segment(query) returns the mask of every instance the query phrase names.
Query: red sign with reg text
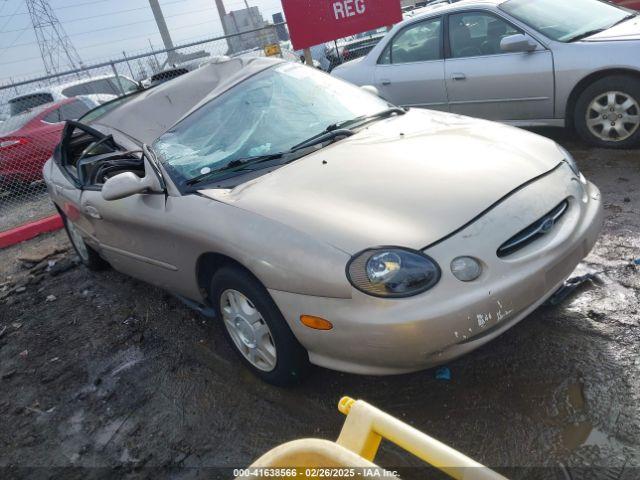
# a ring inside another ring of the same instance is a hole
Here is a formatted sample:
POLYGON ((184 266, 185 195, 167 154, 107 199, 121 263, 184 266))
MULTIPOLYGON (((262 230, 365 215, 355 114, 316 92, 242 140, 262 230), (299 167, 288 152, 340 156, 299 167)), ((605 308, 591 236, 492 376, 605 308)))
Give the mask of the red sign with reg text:
POLYGON ((402 14, 399 0, 282 0, 282 4, 286 18, 292 42, 294 49, 302 49, 359 33, 396 23, 402 20, 402 14))

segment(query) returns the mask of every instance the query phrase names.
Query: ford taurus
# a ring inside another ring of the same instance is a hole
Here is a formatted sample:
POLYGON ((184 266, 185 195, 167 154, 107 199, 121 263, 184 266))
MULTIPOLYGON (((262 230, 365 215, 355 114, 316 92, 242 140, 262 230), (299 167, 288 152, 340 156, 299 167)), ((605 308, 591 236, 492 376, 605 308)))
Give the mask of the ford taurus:
POLYGON ((59 148, 43 169, 50 195, 63 217, 71 242, 85 265, 97 269, 105 265, 175 293, 194 305, 211 309, 244 363, 263 380, 282 385, 302 378, 313 364, 341 371, 381 375, 415 371, 456 358, 492 340, 527 316, 557 289, 596 242, 602 223, 600 191, 582 176, 570 154, 551 140, 508 126, 445 113, 395 107, 371 93, 306 66, 271 59, 233 60, 215 62, 158 87, 106 104, 77 122, 67 122, 59 148))

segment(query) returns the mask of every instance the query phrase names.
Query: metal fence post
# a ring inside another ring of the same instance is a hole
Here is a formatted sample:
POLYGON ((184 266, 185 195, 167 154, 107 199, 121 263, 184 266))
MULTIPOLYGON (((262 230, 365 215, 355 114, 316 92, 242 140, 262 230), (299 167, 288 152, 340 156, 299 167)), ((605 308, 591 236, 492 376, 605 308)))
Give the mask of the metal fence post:
POLYGON ((131 66, 128 59, 125 51, 123 51, 123 56, 128 67, 129 71, 131 75, 131 78, 135 80, 135 76, 131 66))
POLYGON ((117 81, 120 91, 121 95, 125 96, 125 92, 124 89, 120 80, 120 77, 118 72, 113 61, 111 61, 110 64, 117 81))

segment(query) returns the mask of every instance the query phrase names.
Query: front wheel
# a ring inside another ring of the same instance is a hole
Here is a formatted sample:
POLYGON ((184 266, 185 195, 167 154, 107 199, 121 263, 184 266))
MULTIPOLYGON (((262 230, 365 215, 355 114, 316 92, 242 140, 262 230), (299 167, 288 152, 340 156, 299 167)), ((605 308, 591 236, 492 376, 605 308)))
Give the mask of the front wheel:
POLYGON ((215 303, 216 315, 224 325, 228 339, 245 364, 256 376, 269 383, 280 386, 289 385, 300 381, 309 374, 310 366, 307 352, 297 340, 267 291, 257 280, 240 268, 223 267, 214 275, 211 285, 211 299, 215 303))
POLYGON ((628 148, 640 145, 640 81, 632 77, 624 76, 612 76, 598 80, 584 90, 577 101, 575 113, 575 124, 577 132, 586 141, 595 146, 613 148, 628 148))
POLYGON ((100 257, 98 253, 85 242, 78 228, 72 222, 67 219, 66 215, 61 213, 64 226, 71 244, 81 261, 88 269, 96 271, 103 270, 108 267, 107 262, 100 257))

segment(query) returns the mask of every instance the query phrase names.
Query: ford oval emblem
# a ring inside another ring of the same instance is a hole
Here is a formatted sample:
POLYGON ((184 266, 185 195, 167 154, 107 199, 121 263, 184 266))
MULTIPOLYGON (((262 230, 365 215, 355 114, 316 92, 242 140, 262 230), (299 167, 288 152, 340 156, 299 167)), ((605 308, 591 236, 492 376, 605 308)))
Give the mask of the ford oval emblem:
POLYGON ((550 232, 553 227, 554 227, 555 223, 554 219, 550 218, 547 218, 541 225, 539 231, 544 234, 550 232))

